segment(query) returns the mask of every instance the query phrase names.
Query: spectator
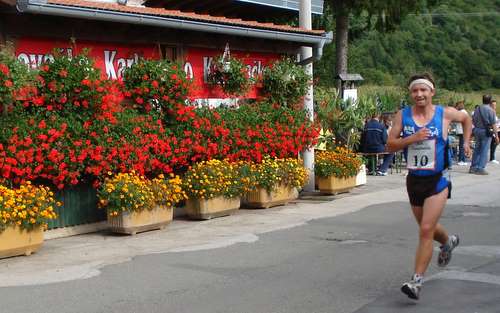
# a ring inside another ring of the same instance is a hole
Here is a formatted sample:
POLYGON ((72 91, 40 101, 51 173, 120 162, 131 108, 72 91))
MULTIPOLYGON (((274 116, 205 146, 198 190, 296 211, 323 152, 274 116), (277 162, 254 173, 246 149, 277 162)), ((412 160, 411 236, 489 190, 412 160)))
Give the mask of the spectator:
MULTIPOLYGON (((376 174, 380 176, 385 176, 387 175, 387 171, 389 167, 393 162, 394 157, 395 153, 389 153, 384 155, 383 163, 381 165, 379 169, 376 174)), ((383 120, 382 122, 385 128, 386 133, 389 134, 390 130, 392 126, 392 119, 391 115, 385 115, 383 116, 383 120)))
MULTIPOLYGON (((497 141, 492 139, 491 143, 490 152, 490 162, 495 164, 499 164, 499 161, 496 160, 495 154, 497 145, 497 141)), ((498 117, 498 116, 495 116, 496 120, 497 130, 498 132, 495 134, 497 138, 500 136, 500 121, 498 117)), ((490 105, 496 115, 496 100, 492 100, 490 105)))
MULTIPOLYGON (((382 153, 385 149, 385 145, 387 141, 387 133, 383 124, 379 122, 378 116, 375 113, 372 117, 365 125, 362 136, 362 144, 363 148, 362 151, 366 153, 382 153)), ((371 175, 375 174, 376 168, 373 168, 373 162, 368 162, 368 171, 371 175)), ((372 158, 375 156, 371 156, 372 158)))
MULTIPOLYGON (((474 126, 473 133, 475 140, 475 144, 471 166, 469 170, 469 173, 480 175, 488 175, 488 173, 485 169, 488 158, 488 153, 490 149, 492 137, 488 132, 489 128, 493 128, 493 133, 497 133, 498 131, 496 126, 495 113, 490 106, 491 100, 491 95, 483 95, 483 104, 477 107, 475 111, 472 119, 474 126)), ((495 136, 494 140, 498 143, 498 137, 495 136)))
MULTIPOLYGON (((453 126, 455 130, 455 134, 458 138, 459 142, 458 147, 458 165, 460 166, 464 166, 468 165, 465 158, 464 147, 463 130, 462 123, 458 123, 454 122, 453 126)), ((455 104, 455 108, 464 114, 468 115, 468 113, 465 109, 464 105, 464 101, 460 101, 455 104)))

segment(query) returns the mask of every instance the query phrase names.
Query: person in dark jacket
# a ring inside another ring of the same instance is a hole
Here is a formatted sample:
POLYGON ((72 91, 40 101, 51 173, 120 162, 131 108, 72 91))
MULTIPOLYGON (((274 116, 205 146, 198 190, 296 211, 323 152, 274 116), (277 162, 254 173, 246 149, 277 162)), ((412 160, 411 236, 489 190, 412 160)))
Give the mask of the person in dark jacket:
MULTIPOLYGON (((374 114, 372 117, 365 125, 362 136, 363 138, 363 147, 362 151, 365 153, 382 153, 385 149, 385 145, 387 141, 387 132, 384 125, 380 122, 378 116, 374 114)), ((374 174, 377 168, 372 168, 374 162, 368 162, 368 173, 374 174)), ((375 157, 374 155, 370 157, 375 157)))
MULTIPOLYGON (((387 176, 387 173, 388 169, 393 162, 393 161, 395 154, 393 153, 388 153, 384 155, 383 161, 380 167, 376 172, 377 176, 387 176)), ((387 134, 389 134, 390 130, 392 126, 392 118, 390 114, 385 114, 382 119, 382 123, 384 126, 387 134)))

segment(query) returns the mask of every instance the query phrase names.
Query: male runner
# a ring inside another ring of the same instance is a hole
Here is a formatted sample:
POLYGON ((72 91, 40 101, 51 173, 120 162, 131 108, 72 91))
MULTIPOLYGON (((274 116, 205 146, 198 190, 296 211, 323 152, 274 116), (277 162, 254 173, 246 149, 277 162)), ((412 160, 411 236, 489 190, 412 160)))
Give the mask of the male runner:
POLYGON ((471 118, 452 107, 444 107, 432 104, 432 98, 435 94, 435 83, 429 74, 411 76, 408 87, 414 105, 399 111, 394 120, 393 127, 390 132, 387 145, 389 151, 394 152, 404 149, 407 156, 407 163, 408 173, 406 185, 413 214, 419 226, 419 244, 416 252, 414 274, 411 280, 403 285, 401 289, 409 298, 418 299, 422 286, 424 274, 432 257, 433 249, 433 239, 442 244, 438 258, 438 265, 444 267, 450 262, 452 250, 459 244, 459 238, 455 235, 448 236, 447 231, 438 222, 451 191, 451 183, 447 176, 448 158, 447 131, 451 122, 462 122, 464 141, 464 152, 469 157, 471 153, 469 144, 472 126, 471 118))

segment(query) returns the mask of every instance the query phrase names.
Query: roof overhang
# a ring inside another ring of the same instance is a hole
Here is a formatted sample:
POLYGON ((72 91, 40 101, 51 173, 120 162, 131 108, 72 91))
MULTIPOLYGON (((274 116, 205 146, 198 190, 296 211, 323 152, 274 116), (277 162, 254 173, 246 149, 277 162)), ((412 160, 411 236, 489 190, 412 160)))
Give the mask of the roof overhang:
MULTIPOLYGON (((204 12, 221 16, 251 17, 265 20, 269 16, 277 17, 286 16, 291 16, 296 15, 300 7, 300 0, 205 0, 201 1, 197 0, 148 0, 143 2, 147 6, 160 8, 175 9, 183 11, 196 12, 204 12)), ((311 4, 311 14, 323 14, 323 0, 310 0, 311 4)), ((133 0, 128 0, 129 3, 133 0)))
POLYGON ((79 6, 56 3, 52 3, 56 1, 38 0, 18 0, 16 6, 19 12, 25 13, 40 14, 95 20, 152 26, 219 34, 274 40, 293 42, 305 46, 310 46, 318 49, 331 42, 333 38, 333 33, 318 33, 314 31, 307 33, 298 28, 293 28, 289 31, 284 31, 265 29, 267 24, 263 23, 253 23, 256 27, 243 26, 213 22, 203 21, 181 17, 173 17, 155 14, 148 14, 148 8, 134 8, 134 12, 121 11, 119 5, 108 5, 100 7, 86 6, 79 6))

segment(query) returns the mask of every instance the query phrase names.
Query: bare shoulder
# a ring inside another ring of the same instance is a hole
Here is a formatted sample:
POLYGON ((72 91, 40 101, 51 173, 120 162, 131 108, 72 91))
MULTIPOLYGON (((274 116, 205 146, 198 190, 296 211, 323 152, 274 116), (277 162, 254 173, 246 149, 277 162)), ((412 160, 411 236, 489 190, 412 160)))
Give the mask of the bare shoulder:
POLYGON ((444 118, 450 121, 458 121, 462 120, 463 116, 463 114, 455 108, 454 107, 446 106, 448 107, 444 107, 444 118))

